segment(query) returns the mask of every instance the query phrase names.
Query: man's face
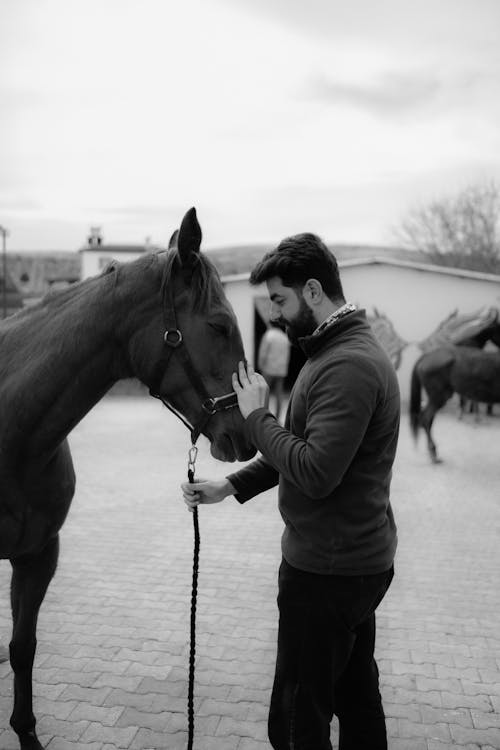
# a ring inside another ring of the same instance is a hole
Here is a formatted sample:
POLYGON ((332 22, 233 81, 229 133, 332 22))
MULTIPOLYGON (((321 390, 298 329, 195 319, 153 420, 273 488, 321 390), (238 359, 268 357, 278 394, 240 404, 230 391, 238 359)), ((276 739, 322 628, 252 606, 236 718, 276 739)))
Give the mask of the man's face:
POLYGON ((292 287, 284 286, 279 277, 273 277, 266 282, 271 303, 270 320, 283 328, 292 344, 297 345, 299 338, 312 334, 318 325, 311 310, 298 290, 292 287))

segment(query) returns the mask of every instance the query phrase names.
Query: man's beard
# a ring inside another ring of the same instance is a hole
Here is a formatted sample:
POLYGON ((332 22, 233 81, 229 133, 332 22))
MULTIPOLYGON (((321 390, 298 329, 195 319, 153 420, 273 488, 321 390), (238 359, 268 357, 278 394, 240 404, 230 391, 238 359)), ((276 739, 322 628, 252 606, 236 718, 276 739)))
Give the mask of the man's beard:
POLYGON ((280 326, 284 328, 292 345, 298 346, 298 340, 303 337, 311 335, 317 327, 318 324, 310 308, 308 307, 303 298, 301 298, 299 304, 299 310, 294 318, 290 320, 282 318, 278 322, 280 326))

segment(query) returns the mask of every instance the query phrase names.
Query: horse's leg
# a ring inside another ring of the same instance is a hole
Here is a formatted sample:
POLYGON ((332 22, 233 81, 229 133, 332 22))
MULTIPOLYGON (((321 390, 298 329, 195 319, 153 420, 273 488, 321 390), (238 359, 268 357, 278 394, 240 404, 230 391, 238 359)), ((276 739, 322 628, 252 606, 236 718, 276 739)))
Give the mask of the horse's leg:
POLYGON ((437 448, 432 437, 431 430, 434 419, 438 409, 433 403, 429 401, 422 411, 420 418, 420 422, 425 431, 427 439, 427 443, 429 454, 433 463, 441 463, 441 459, 437 455, 437 448))
POLYGON ((459 410, 458 419, 461 420, 463 419, 465 411, 466 411, 467 401, 465 397, 460 395, 459 400, 459 410))
POLYGON ((473 408, 472 412, 474 415, 474 420, 476 424, 480 423, 481 421, 480 409, 480 405, 478 401, 473 401, 472 404, 473 404, 473 408))
POLYGON ((44 750, 35 733, 36 720, 32 708, 32 671, 36 647, 36 629, 39 610, 50 582, 56 570, 59 548, 59 538, 54 536, 40 553, 27 555, 11 561, 13 571, 11 589, 11 597, 13 620, 13 633, 10 645, 10 660, 14 675, 14 707, 10 722, 13 729, 18 734, 21 750, 44 750))

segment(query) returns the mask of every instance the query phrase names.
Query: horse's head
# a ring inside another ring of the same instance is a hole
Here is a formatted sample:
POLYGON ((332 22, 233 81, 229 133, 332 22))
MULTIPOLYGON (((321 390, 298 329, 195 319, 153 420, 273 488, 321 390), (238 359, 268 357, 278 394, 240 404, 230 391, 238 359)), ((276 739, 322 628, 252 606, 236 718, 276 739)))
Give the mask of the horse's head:
POLYGON ((236 371, 238 362, 245 359, 241 336, 234 313, 226 297, 217 271, 207 257, 200 252, 201 230, 194 207, 185 216, 178 232, 173 235, 168 252, 159 253, 150 268, 155 274, 156 293, 147 305, 147 319, 143 318, 140 330, 131 338, 129 355, 134 373, 149 386, 152 394, 157 396, 197 432, 202 432, 210 439, 212 456, 225 461, 248 460, 256 453, 245 434, 244 424, 232 387, 232 373, 236 371))

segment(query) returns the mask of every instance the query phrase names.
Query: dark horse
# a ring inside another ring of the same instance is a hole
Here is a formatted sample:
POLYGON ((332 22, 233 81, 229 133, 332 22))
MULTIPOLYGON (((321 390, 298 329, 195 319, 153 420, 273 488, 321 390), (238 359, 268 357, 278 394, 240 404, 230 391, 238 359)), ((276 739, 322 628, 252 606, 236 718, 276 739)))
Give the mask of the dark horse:
POLYGON ((489 404, 500 402, 500 352, 484 352, 481 348, 488 340, 500 347, 500 323, 497 311, 488 326, 456 345, 446 345, 424 353, 415 363, 411 378, 410 407, 410 424, 415 439, 421 426, 425 430, 429 454, 434 463, 439 463, 436 446, 431 435, 431 429, 437 411, 442 408, 455 392, 462 398, 489 404), (422 387, 426 390, 427 400, 425 407, 421 410, 421 391, 422 387))
POLYGON ((21 750, 44 750, 37 738, 32 703, 32 670, 36 645, 36 626, 39 609, 56 568, 59 548, 58 533, 68 513, 75 489, 75 476, 66 436, 118 379, 136 376, 191 425, 198 425, 211 442, 211 453, 224 461, 247 460, 256 452, 244 436, 243 420, 237 408, 218 410, 218 404, 233 405, 231 375, 244 355, 239 329, 214 265, 200 252, 201 232, 194 208, 186 213, 177 236, 177 246, 157 254, 148 254, 129 264, 112 263, 101 275, 49 295, 38 304, 5 320, 0 327, 0 558, 9 559, 12 566, 11 600, 13 620, 10 659, 14 675, 14 707, 10 722, 19 739, 21 750))

